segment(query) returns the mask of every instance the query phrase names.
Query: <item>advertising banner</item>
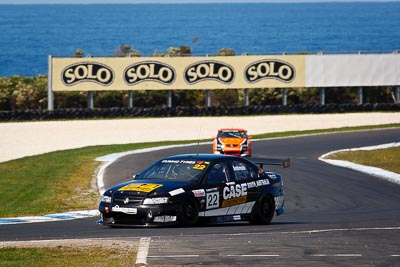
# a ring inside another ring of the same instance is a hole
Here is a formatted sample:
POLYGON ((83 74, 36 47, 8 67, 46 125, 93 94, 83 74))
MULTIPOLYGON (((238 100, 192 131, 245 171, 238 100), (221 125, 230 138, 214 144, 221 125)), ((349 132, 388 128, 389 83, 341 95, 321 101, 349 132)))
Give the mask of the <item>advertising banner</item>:
POLYGON ((263 88, 288 88, 305 87, 305 56, 299 55, 289 55, 285 56, 229 56, 207 57, 124 57, 102 58, 51 58, 50 63, 51 87, 52 91, 94 91, 117 90, 184 90, 201 89, 205 90, 222 89, 263 88))
POLYGON ((400 54, 344 54, 342 55, 308 55, 306 58, 306 87, 335 87, 368 86, 393 86, 400 85, 400 54))

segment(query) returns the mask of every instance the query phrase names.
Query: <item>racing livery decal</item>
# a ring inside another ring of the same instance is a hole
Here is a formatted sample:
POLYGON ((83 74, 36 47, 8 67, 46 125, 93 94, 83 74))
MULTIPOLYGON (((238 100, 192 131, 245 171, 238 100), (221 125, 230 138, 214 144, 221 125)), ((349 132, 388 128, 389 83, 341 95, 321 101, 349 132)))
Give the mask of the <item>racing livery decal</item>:
POLYGON ((117 206, 112 207, 112 211, 115 212, 120 212, 128 214, 137 214, 137 208, 129 208, 119 207, 119 205, 115 205, 117 206))
POLYGON ((153 191, 158 188, 164 186, 161 184, 139 184, 134 183, 127 185, 117 190, 120 191, 132 191, 143 192, 148 193, 153 191))
POLYGON ((219 195, 219 191, 215 191, 213 192, 207 193, 206 198, 206 209, 214 209, 219 208, 220 204, 219 195))
POLYGON ((176 189, 174 190, 169 192, 170 195, 173 196, 184 193, 186 191, 182 188, 178 188, 180 189, 176 189))
POLYGON ((192 190, 193 193, 195 197, 205 197, 205 190, 203 189, 198 189, 196 190, 192 190))

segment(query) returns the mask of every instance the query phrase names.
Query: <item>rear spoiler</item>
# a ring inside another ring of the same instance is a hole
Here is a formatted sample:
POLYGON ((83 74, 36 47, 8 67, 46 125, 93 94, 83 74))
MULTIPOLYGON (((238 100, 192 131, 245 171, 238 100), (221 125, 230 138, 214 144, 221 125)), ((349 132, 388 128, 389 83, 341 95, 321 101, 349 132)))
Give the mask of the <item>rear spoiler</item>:
POLYGON ((279 165, 283 167, 284 168, 289 168, 290 166, 290 159, 288 158, 286 159, 248 159, 250 160, 256 164, 258 164, 260 168, 263 168, 263 165, 279 165))

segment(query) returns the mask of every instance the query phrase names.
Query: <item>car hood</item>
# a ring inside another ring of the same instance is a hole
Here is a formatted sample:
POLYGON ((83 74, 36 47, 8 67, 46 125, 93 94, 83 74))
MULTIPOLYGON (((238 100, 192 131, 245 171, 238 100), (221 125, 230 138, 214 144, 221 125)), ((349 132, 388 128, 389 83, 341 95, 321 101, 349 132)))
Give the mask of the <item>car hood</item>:
POLYGON ((133 180, 116 186, 112 188, 113 194, 124 195, 128 195, 143 196, 143 197, 151 195, 152 196, 162 196, 173 195, 176 191, 174 190, 179 190, 179 192, 183 192, 187 189, 194 188, 195 184, 188 182, 177 181, 163 180, 133 180))
POLYGON ((242 144, 245 140, 245 138, 219 138, 219 141, 224 144, 229 144, 238 145, 242 144))

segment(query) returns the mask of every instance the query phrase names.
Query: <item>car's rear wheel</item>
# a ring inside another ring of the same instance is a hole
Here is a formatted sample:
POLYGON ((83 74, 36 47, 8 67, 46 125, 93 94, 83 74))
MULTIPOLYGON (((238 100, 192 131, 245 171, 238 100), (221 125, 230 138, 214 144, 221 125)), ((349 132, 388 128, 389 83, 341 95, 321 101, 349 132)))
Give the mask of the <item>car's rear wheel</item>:
POLYGON ((258 199, 253 208, 252 213, 252 217, 250 221, 250 223, 255 224, 262 224, 266 225, 270 224, 273 218, 275 210, 275 206, 273 197, 269 195, 263 195, 258 199))
POLYGON ((197 223, 199 218, 199 211, 197 205, 195 201, 191 199, 186 199, 188 200, 185 200, 180 209, 178 213, 178 220, 180 224, 184 226, 188 226, 193 225, 197 223))

